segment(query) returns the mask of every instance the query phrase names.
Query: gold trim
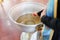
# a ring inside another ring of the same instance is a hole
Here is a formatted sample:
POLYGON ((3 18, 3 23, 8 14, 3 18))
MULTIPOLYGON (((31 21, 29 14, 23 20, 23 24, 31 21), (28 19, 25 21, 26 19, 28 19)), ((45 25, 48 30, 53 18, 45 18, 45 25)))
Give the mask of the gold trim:
POLYGON ((54 32, 54 30, 51 30, 50 35, 50 36, 49 40, 51 40, 54 32))
MULTIPOLYGON (((57 18, 57 6, 58 0, 54 0, 54 18, 57 18)), ((52 30, 50 34, 50 39, 48 40, 51 40, 54 32, 54 30, 52 30)))
POLYGON ((54 18, 57 18, 57 6, 58 0, 54 0, 54 18))

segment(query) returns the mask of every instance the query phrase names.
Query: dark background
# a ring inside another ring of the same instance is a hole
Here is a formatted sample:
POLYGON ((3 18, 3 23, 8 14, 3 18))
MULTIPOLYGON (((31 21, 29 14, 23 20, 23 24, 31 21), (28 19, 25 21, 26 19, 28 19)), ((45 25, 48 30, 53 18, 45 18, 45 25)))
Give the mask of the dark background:
POLYGON ((57 18, 59 18, 60 20, 60 0, 58 0, 57 7, 57 18))

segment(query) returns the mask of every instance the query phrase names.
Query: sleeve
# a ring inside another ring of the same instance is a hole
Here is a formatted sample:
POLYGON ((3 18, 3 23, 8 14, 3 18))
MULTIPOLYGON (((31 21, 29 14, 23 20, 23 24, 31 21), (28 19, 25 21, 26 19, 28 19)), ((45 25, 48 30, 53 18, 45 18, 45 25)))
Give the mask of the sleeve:
POLYGON ((50 28, 54 29, 55 31, 57 24, 57 20, 50 17, 44 16, 41 18, 41 20, 44 24, 50 28))

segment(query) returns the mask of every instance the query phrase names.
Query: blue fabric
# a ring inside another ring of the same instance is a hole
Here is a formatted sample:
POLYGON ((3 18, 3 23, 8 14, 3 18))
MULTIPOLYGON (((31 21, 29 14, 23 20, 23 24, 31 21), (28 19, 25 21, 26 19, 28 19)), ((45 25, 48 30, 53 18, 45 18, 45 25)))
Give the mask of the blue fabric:
POLYGON ((46 15, 52 17, 54 16, 54 0, 49 0, 47 8, 46 15))
MULTIPOLYGON (((54 0, 49 0, 47 8, 46 15, 50 17, 54 17, 54 0)), ((45 29, 43 33, 43 40, 49 40, 51 29, 46 29, 46 26, 45 29)))
POLYGON ((43 33, 43 40, 49 40, 50 36, 51 29, 47 29, 46 26, 43 33))

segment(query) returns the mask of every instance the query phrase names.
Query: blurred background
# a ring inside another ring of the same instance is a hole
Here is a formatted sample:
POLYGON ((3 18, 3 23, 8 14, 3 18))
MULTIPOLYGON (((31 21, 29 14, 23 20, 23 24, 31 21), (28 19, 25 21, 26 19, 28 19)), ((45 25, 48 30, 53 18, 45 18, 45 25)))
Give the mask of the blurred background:
MULTIPOLYGON (((20 36, 21 32, 19 28, 13 26, 17 26, 15 25, 11 23, 10 23, 9 19, 7 15, 7 13, 11 7, 13 7, 15 5, 25 1, 30 1, 28 0, 3 0, 4 1, 0 3, 0 40, 19 40, 20 38, 20 36)), ((48 0, 32 0, 35 2, 39 2, 47 6, 48 0)), ((0 0, 0 1, 1 1, 1 0, 0 0)))

